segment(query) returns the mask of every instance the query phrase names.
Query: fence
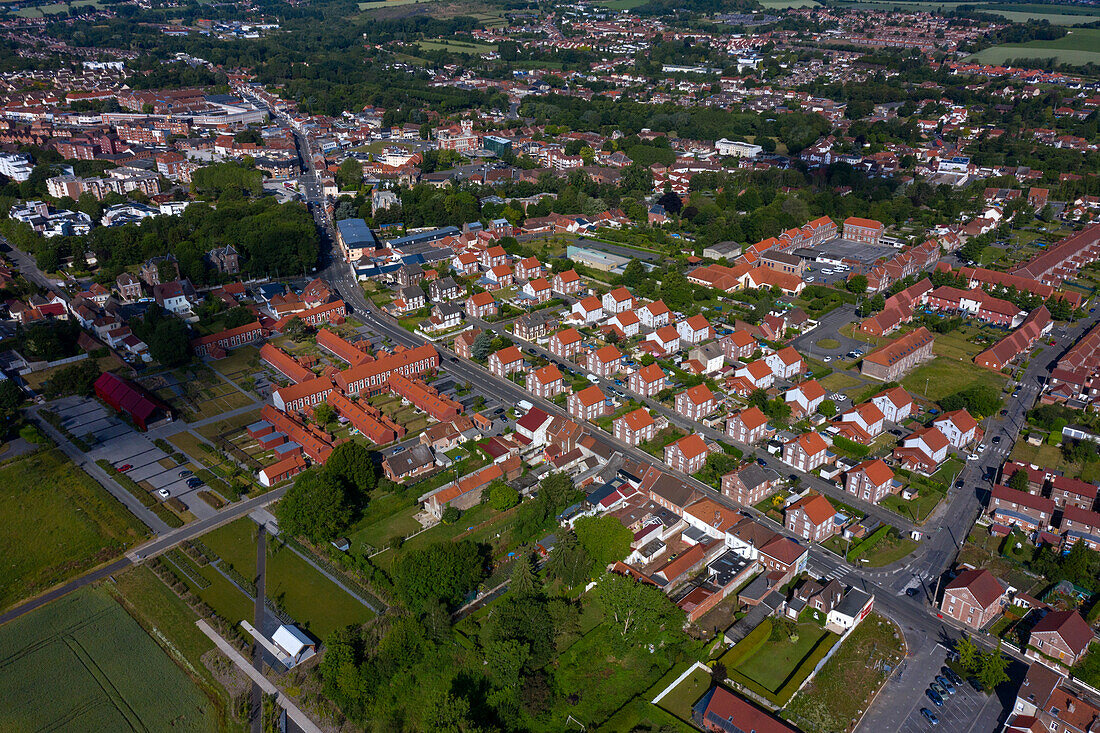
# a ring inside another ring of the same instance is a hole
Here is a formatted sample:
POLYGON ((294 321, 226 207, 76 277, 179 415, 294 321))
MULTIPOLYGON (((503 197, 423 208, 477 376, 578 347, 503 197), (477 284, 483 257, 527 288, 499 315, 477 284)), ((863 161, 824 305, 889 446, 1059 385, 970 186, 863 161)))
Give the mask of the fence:
POLYGON ((82 353, 75 356, 51 361, 45 361, 27 362, 27 366, 19 370, 19 375, 24 375, 48 369, 59 366, 75 363, 89 358, 89 353, 82 353))

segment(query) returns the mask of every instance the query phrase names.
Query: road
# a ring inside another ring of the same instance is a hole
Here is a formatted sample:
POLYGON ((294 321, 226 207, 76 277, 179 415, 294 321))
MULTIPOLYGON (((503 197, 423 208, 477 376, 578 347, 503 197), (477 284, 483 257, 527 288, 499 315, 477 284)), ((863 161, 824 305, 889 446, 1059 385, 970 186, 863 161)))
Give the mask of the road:
MULTIPOLYGON (((257 551, 255 585, 256 589, 254 608, 254 628, 261 634, 265 633, 265 609, 264 605, 266 573, 266 530, 264 525, 260 524, 257 528, 257 551)), ((258 683, 254 681, 251 692, 251 728, 254 733, 261 733, 263 725, 263 691, 258 683)), ((264 675, 263 647, 257 640, 253 645, 253 667, 260 677, 264 675)))

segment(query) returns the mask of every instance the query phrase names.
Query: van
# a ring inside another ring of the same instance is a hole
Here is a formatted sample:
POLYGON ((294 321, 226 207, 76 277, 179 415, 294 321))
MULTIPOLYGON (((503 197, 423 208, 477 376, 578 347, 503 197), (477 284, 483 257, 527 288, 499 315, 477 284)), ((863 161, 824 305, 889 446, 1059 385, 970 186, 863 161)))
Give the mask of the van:
POLYGON ((516 406, 519 411, 525 413, 532 409, 533 404, 527 400, 520 400, 516 406))

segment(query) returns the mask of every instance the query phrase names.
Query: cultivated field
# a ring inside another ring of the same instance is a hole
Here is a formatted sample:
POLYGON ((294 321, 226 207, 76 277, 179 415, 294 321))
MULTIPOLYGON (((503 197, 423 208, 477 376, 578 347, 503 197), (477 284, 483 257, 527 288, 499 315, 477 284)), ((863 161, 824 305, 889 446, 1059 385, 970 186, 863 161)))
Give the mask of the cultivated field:
POLYGON ((101 590, 85 590, 62 599, 0 628, 0 729, 10 731, 66 729, 92 731, 152 730, 205 731, 218 729, 214 707, 184 673, 116 602, 101 590))
POLYGON ((422 40, 417 42, 417 46, 421 49, 427 51, 445 51, 453 53, 476 55, 491 52, 496 50, 496 45, 449 39, 436 39, 434 40, 422 40))
POLYGON ((48 450, 15 461, 0 467, 0 502, 5 508, 5 521, 0 524, 0 557, 4 558, 0 572, 0 609, 118 556, 145 536, 146 528, 98 484, 57 450, 48 450))
MULTIPOLYGON (((1061 63, 1075 64, 1100 63, 1100 29, 1090 28, 1071 29, 1065 37, 1051 41, 1034 41, 1018 45, 1000 45, 985 49, 967 58, 967 60, 992 64, 1000 64, 1011 59, 1022 58, 1055 59, 1061 63)), ((1099 15, 1092 20, 1100 20, 1099 15)), ((1071 16, 1077 18, 1082 16, 1071 16)))
POLYGON ((1012 4, 998 3, 940 2, 922 3, 897 0, 886 2, 877 2, 873 0, 861 0, 857 2, 837 2, 838 7, 875 10, 900 10, 910 12, 925 12, 934 10, 953 11, 963 5, 985 13, 1000 15, 1015 22, 1024 22, 1028 20, 1045 20, 1055 25, 1073 25, 1093 22, 1100 19, 1100 13, 1091 8, 1084 8, 1067 5, 1016 3, 1012 4))

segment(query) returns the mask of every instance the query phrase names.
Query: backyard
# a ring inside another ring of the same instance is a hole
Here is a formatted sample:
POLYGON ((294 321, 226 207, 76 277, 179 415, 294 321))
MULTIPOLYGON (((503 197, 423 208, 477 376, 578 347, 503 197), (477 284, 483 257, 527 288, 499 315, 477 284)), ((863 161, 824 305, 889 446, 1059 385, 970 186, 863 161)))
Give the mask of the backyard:
POLYGON ((0 498, 5 508, 5 520, 0 526, 0 555, 5 559, 0 574, 0 609, 114 558, 146 536, 147 528, 102 487, 57 450, 45 450, 0 466, 0 498))
POLYGON ((987 385, 999 390, 1004 386, 1005 376, 991 370, 980 368, 971 363, 952 359, 945 356, 938 356, 930 361, 918 366, 900 381, 902 386, 915 395, 937 401, 947 396, 973 386, 987 385))
POLYGON ((765 697, 777 706, 782 707, 817 663, 840 638, 813 621, 794 624, 765 621, 718 659, 726 668, 728 678, 765 697), (786 624, 790 629, 784 631, 786 624))

